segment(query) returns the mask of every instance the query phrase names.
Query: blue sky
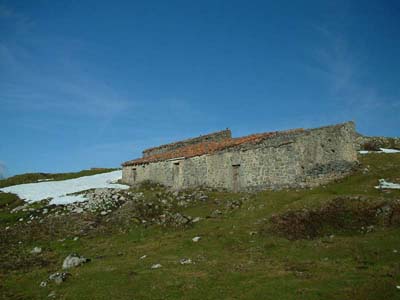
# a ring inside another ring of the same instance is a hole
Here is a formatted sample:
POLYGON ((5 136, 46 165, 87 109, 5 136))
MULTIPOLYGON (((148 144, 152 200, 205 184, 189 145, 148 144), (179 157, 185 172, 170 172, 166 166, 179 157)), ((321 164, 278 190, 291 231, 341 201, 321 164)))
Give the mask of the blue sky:
POLYGON ((400 1, 217 1, 9 1, 0 1, 0 165, 6 165, 9 175, 27 172, 61 172, 93 167, 111 167, 139 156, 144 148, 229 127, 235 136, 261 132, 302 127, 307 128, 353 120, 362 134, 400 136, 400 1))

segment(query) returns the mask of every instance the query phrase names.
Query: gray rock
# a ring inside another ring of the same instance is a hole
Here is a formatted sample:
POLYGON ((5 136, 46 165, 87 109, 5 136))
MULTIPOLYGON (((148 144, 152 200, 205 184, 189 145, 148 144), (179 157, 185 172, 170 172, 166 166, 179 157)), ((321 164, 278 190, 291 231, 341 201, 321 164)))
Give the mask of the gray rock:
POLYGON ((192 264, 192 260, 189 258, 184 258, 180 260, 180 263, 181 265, 192 264))
POLYGON ((40 254, 42 251, 43 250, 39 247, 35 247, 29 252, 32 254, 40 254))
POLYGON ((83 213, 84 210, 82 210, 84 209, 79 207, 77 208, 72 212, 79 213, 77 214, 83 213))
POLYGON ((68 269, 74 267, 76 267, 82 264, 90 261, 90 259, 84 257, 74 253, 69 255, 64 259, 64 261, 62 267, 64 269, 68 269))
POLYGON ((214 210, 211 214, 211 217, 216 217, 222 215, 222 212, 219 210, 218 209, 214 210))
POLYGON ((198 222, 202 219, 200 217, 196 217, 191 221, 194 223, 198 222))
POLYGON ((151 269, 157 269, 162 267, 162 265, 160 264, 155 264, 151 266, 151 269))
POLYGON ((192 239, 193 242, 197 242, 202 238, 198 236, 197 236, 193 238, 192 239))
POLYGON ((59 273, 61 272, 58 272, 54 273, 49 276, 49 280, 52 281, 53 281, 57 284, 61 284, 63 282, 67 279, 67 277, 71 275, 70 273, 65 272, 59 273))

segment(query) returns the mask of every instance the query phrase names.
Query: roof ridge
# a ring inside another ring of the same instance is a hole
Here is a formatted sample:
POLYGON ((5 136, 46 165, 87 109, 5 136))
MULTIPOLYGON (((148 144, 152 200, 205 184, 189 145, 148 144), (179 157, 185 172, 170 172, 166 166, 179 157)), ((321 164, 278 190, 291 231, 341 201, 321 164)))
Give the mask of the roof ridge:
POLYGON ((175 158, 181 157, 188 158, 218 152, 230 148, 244 144, 251 143, 255 143, 263 140, 267 138, 271 138, 277 136, 289 134, 293 133, 304 132, 304 129, 301 128, 297 129, 293 129, 285 131, 278 131, 259 133, 249 135, 235 138, 230 138, 219 141, 206 141, 199 143, 188 145, 166 152, 152 155, 125 162, 122 164, 123 166, 134 165, 153 162, 169 160, 175 158))

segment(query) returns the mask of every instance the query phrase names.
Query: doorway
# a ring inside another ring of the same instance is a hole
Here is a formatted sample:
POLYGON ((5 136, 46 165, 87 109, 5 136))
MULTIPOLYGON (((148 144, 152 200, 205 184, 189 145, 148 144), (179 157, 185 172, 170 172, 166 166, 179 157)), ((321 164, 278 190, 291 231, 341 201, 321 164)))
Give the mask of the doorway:
POLYGON ((240 184, 239 177, 239 172, 240 164, 236 165, 232 165, 232 176, 233 174, 232 182, 233 192, 238 192, 240 187, 239 184, 240 184))
POLYGON ((172 171, 173 179, 173 184, 175 188, 178 188, 179 186, 179 179, 180 171, 179 162, 175 162, 177 163, 173 163, 173 173, 172 171))
POLYGON ((134 184, 136 182, 137 172, 136 168, 133 168, 132 171, 132 178, 134 184))

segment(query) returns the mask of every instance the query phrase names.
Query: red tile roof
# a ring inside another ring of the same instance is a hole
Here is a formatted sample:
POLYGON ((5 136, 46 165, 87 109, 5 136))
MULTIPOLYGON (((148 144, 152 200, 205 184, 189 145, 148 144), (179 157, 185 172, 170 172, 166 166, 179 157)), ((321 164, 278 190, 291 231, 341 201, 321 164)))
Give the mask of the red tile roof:
POLYGON ((212 141, 208 142, 204 142, 192 145, 185 146, 168 152, 153 155, 129 161, 122 164, 123 166, 136 165, 147 163, 167 160, 177 158, 188 158, 208 154, 214 153, 229 148, 244 144, 250 143, 255 144, 265 139, 277 136, 301 132, 305 129, 294 129, 294 130, 274 132, 263 133, 257 134, 236 138, 227 139, 220 141, 216 142, 212 141))
POLYGON ((217 138, 222 139, 223 134, 224 135, 230 138, 231 138, 231 133, 230 129, 227 128, 227 129, 211 133, 205 135, 201 135, 198 137, 191 138, 184 140, 183 140, 176 142, 165 144, 143 150, 143 153, 149 152, 154 150, 161 149, 168 147, 179 146, 180 144, 184 144, 197 141, 197 140, 201 139, 205 140, 209 138, 214 140, 217 138))

